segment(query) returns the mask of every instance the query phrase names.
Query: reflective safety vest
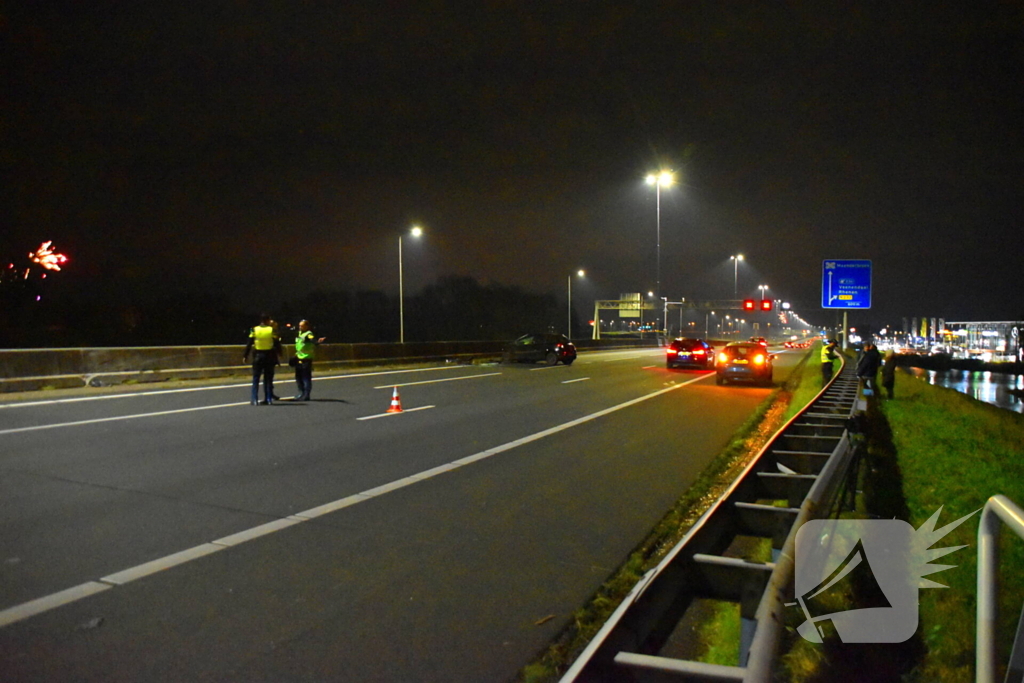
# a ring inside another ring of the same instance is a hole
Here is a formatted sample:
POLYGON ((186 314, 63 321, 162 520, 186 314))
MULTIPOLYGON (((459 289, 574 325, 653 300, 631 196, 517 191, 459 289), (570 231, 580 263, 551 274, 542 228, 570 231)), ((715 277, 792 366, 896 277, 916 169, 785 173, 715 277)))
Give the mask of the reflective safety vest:
POLYGON ((304 332, 299 332, 295 342, 295 354, 298 359, 312 359, 314 355, 316 342, 313 332, 308 330, 304 332))
POLYGON ((254 348, 258 351, 268 351, 274 349, 274 327, 267 325, 261 325, 253 328, 249 338, 254 339, 254 348))
POLYGON ((821 363, 830 363, 835 359, 829 355, 834 353, 830 346, 824 345, 821 351, 821 363))

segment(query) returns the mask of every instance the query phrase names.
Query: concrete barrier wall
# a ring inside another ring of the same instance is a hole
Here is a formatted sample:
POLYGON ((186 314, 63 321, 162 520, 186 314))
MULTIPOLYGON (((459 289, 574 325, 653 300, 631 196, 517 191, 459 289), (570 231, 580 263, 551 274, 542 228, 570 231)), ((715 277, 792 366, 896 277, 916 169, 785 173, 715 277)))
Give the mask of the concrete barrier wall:
MULTIPOLYGON (((0 350, 0 393, 48 388, 69 388, 87 386, 104 386, 129 382, 142 382, 237 375, 248 373, 248 367, 242 360, 244 345, 223 346, 71 348, 67 349, 26 349, 0 350)), ((321 370, 362 364, 436 361, 448 359, 457 361, 499 356, 507 341, 471 341, 467 342, 432 342, 364 344, 322 344, 317 351, 317 365, 321 370)), ((655 345, 655 340, 620 340, 580 340, 575 342, 578 348, 655 345)))

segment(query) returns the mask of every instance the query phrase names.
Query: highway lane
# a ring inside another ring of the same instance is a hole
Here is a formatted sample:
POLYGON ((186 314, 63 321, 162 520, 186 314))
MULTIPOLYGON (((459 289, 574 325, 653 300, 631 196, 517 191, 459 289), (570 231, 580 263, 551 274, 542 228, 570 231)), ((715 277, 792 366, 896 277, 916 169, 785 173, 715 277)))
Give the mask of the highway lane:
MULTIPOLYGON (((511 676, 552 634, 664 512, 768 390, 715 386, 709 375, 665 370, 660 351, 586 354, 572 367, 480 366, 323 379, 313 386, 318 402, 255 408, 244 403, 245 387, 0 408, 0 493, 3 506, 0 609, 10 608, 274 521, 293 526, 14 623, 0 631, 0 659, 26 681, 74 673, 77 680, 502 680, 511 676), (362 493, 545 432, 552 433, 374 497, 362 493), (382 413, 397 383, 406 408, 435 407, 371 420, 357 419, 382 413), (335 500, 356 503, 306 521, 287 520, 335 500), (560 426, 647 396, 646 400, 560 430, 560 426), (76 631, 100 616, 101 627, 76 631), (533 627, 549 613, 557 618, 533 627)), ((785 356, 776 367, 779 380, 790 362, 785 356)))

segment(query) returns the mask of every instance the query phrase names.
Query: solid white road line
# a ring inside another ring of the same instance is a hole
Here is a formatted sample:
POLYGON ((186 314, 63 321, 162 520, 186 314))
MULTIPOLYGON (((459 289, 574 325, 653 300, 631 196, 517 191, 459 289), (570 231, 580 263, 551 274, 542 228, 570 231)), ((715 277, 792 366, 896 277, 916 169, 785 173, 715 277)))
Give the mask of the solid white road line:
POLYGON ((249 405, 249 401, 241 402, 163 411, 139 414, 90 419, 63 423, 48 424, 0 430, 0 435, 76 426, 141 418, 192 412, 198 411, 249 405))
MULTIPOLYGON (((146 391, 107 395, 8 403, 0 404, 0 410, 4 409, 92 401, 154 396, 160 395, 228 389, 234 389, 251 386, 251 381, 235 384, 146 391)), ((427 372, 458 369, 458 366, 410 369, 349 374, 339 375, 325 375, 313 377, 313 381, 327 381, 339 379, 346 379, 410 373, 427 372)))
POLYGON ((413 382, 375 386, 374 389, 384 389, 398 387, 437 383, 471 379, 476 379, 485 377, 501 375, 503 373, 495 372, 450 378, 413 382))
MULTIPOLYGON (((320 506, 207 543, 202 544, 104 577, 97 582, 89 582, 0 611, 0 628, 97 593, 234 546, 385 494, 485 459, 665 394, 711 376, 701 375, 685 382, 647 394, 539 432, 367 490, 320 506)), ((427 409, 432 405, 409 410, 427 409)))

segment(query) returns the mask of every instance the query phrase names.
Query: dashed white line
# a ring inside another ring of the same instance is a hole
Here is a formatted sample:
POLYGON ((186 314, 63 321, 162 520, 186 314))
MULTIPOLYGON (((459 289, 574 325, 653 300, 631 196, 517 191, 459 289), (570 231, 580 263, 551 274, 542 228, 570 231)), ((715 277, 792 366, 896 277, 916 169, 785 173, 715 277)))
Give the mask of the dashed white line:
POLYGON ((581 378, 563 381, 562 384, 566 384, 578 382, 586 381, 590 380, 590 377, 585 377, 581 378))
POLYGON ((374 419, 396 415, 399 415, 405 413, 435 408, 437 406, 431 405, 422 406, 404 409, 400 412, 395 412, 378 414, 355 418, 359 421, 374 419))

